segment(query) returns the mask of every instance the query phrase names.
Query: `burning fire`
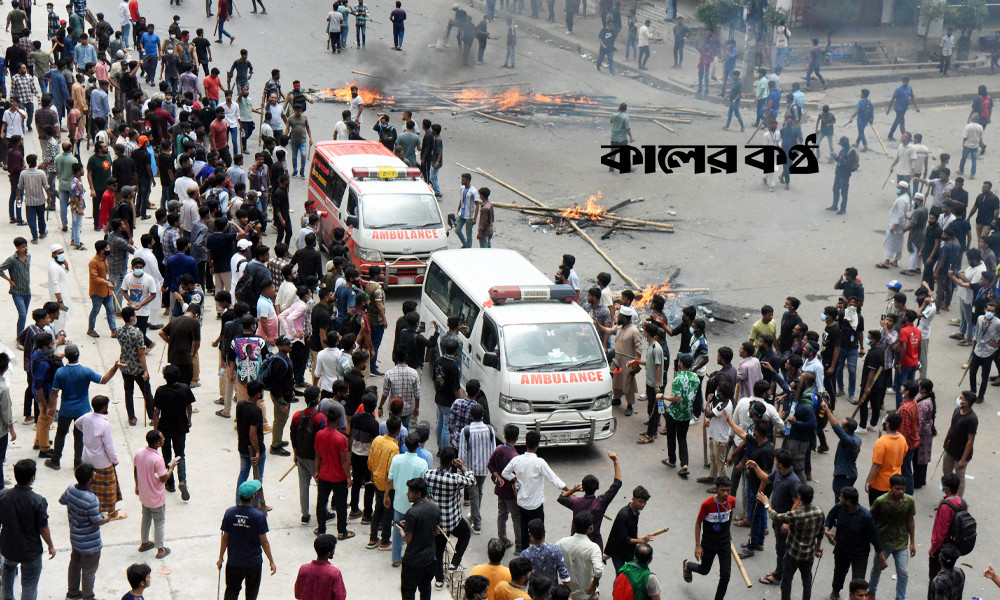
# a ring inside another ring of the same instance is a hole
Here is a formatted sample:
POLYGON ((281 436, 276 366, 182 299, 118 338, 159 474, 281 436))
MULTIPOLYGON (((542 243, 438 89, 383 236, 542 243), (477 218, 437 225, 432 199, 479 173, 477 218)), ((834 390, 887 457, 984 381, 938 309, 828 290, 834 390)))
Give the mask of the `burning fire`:
POLYGON ((638 308, 647 308, 651 306, 652 299, 656 295, 664 296, 665 298, 674 296, 674 294, 670 293, 671 285, 668 283, 657 285, 649 285, 638 295, 634 301, 632 306, 638 308))
MULTIPOLYGON (((385 95, 377 90, 359 87, 358 93, 365 105, 386 105, 394 103, 393 97, 385 95)), ((320 91, 319 93, 331 96, 342 102, 349 102, 351 98, 351 94, 350 87, 358 84, 351 82, 340 88, 328 88, 320 91)))
POLYGON ((561 94, 543 94, 531 92, 523 93, 516 87, 512 87, 503 92, 495 93, 478 89, 466 89, 454 95, 454 101, 465 106, 484 106, 489 109, 496 110, 506 110, 518 107, 533 102, 551 104, 570 104, 597 105, 596 100, 583 96, 576 96, 561 94))
POLYGON ((574 220, 585 219, 593 221, 599 221, 603 220, 608 211, 599 204, 602 197, 602 191, 597 191, 595 195, 591 195, 583 206, 575 204, 560 213, 560 216, 566 219, 574 220))

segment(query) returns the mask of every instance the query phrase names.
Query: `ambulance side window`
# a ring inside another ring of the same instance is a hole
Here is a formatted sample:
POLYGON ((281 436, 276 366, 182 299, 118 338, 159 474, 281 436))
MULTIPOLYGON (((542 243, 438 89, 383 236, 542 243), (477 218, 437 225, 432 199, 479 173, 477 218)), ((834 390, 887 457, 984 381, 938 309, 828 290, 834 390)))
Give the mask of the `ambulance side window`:
POLYGON ((352 189, 348 191, 348 196, 346 204, 346 211, 348 215, 354 216, 358 216, 358 198, 356 192, 352 189))
MULTIPOLYGON (((436 263, 432 263, 427 273, 427 280, 424 288, 430 300, 447 316, 458 315, 461 323, 466 325, 471 333, 480 309, 451 279, 436 263)), ((470 337, 470 333, 462 333, 466 338, 470 337)))
POLYGON ((497 351, 498 343, 498 331, 496 326, 489 317, 485 317, 483 323, 480 344, 485 351, 491 353, 497 351))
POLYGON ((333 205, 339 207, 344 195, 344 193, 347 188, 347 183, 338 175, 335 172, 332 176, 331 184, 327 192, 333 205))

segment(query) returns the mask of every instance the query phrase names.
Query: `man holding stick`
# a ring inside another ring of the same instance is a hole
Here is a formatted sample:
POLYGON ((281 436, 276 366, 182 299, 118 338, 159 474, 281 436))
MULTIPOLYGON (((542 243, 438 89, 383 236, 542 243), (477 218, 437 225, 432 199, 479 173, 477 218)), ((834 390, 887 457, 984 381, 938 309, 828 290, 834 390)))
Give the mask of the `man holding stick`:
MULTIPOLYGON (((760 482, 756 497, 759 503, 766 505, 768 499, 761 500, 761 496, 769 484, 772 488, 770 500, 775 510, 783 512, 791 511, 795 505, 795 499, 800 482, 793 469, 793 458, 787 450, 781 449, 774 453, 775 467, 771 474, 767 474, 754 460, 747 460, 747 468, 755 472, 760 482)), ((775 531, 775 548, 777 561, 774 570, 758 580, 765 585, 777 585, 783 580, 783 562, 787 547, 788 527, 777 527, 775 531)))
POLYGON ((732 519, 732 513, 736 505, 736 499, 729 494, 732 487, 731 480, 725 476, 720 476, 715 481, 716 494, 702 502, 696 521, 695 532, 695 558, 701 563, 692 563, 686 560, 682 564, 683 580, 689 584, 692 580, 692 573, 707 575, 711 570, 715 558, 719 558, 720 577, 714 600, 724 600, 730 578, 732 557, 731 550, 732 541, 730 527, 732 519))
POLYGON ((638 537, 638 522, 639 514, 645 507, 650 497, 649 492, 642 486, 637 486, 633 491, 631 502, 620 510, 616 516, 604 551, 612 560, 616 572, 620 570, 623 565, 634 558, 636 545, 640 543, 648 543, 652 538, 651 534, 643 537, 638 537))

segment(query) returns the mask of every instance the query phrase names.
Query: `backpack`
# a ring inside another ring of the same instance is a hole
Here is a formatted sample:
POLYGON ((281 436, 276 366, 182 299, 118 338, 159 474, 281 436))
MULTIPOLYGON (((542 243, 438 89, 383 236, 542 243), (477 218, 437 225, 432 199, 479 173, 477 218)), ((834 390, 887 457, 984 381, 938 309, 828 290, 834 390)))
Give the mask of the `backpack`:
POLYGON ((305 459, 315 458, 315 439, 317 431, 314 421, 314 417, 319 414, 317 409, 305 409, 302 413, 298 426, 296 427, 295 446, 296 455, 305 459))
POLYGON ((238 301, 244 302, 251 306, 255 306, 265 281, 270 281, 271 277, 270 272, 265 265, 250 263, 246 267, 235 289, 235 294, 238 301))
POLYGON ((290 373, 291 366, 290 362, 279 354, 272 354, 264 359, 262 366, 257 379, 269 390, 280 385, 283 379, 287 377, 290 373), (277 366, 278 361, 282 364, 284 368, 277 366))
POLYGON ((612 600, 647 600, 647 585, 650 572, 648 567, 644 568, 637 565, 633 561, 627 563, 621 567, 615 580, 612 595, 612 600))
POLYGON ((48 362, 50 367, 45 379, 46 384, 51 388, 57 370, 63 366, 64 364, 61 358, 53 354, 50 356, 32 361, 32 370, 33 372, 35 367, 34 365, 40 362, 48 362))
POLYGON ((872 123, 874 118, 874 105, 869 99, 865 99, 861 101, 862 103, 858 115, 860 120, 866 123, 872 123))
POLYGON ((433 371, 433 384, 436 391, 445 391, 445 379, 446 377, 443 360, 451 360, 449 359, 440 358, 437 363, 435 363, 433 371))
POLYGON ((956 548, 962 556, 969 554, 975 548, 977 524, 975 519, 968 511, 968 506, 964 499, 959 507, 947 500, 942 500, 939 505, 948 505, 954 512, 953 518, 949 528, 945 543, 950 544, 956 548))
POLYGON ((859 154, 856 148, 852 148, 848 151, 848 155, 851 160, 850 164, 851 172, 854 172, 858 170, 860 166, 859 154))
POLYGON ((989 120, 991 115, 992 104, 992 100, 989 95, 984 97, 980 96, 981 105, 979 112, 980 117, 985 120, 989 120))

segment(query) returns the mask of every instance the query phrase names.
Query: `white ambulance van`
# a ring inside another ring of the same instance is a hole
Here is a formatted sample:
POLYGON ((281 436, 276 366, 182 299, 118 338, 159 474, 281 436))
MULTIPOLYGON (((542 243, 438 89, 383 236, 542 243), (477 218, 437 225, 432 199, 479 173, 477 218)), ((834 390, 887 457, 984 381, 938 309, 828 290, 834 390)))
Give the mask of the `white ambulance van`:
POLYGON ((422 289, 420 316, 428 327, 435 321, 443 332, 449 315, 457 315, 469 331, 461 334, 462 380, 478 379, 489 402, 492 426, 500 433, 508 422, 520 426, 519 444, 529 429, 539 432, 542 446, 586 445, 612 437, 617 424, 611 410, 611 377, 608 361, 592 319, 580 306, 572 302, 575 293, 569 285, 556 285, 516 251, 503 249, 453 249, 433 253, 422 289))
POLYGON ((321 236, 325 244, 331 242, 336 226, 351 231, 348 247, 354 264, 367 282, 370 267, 378 265, 384 268, 386 286, 416 286, 422 284, 431 252, 447 247, 447 230, 432 188, 421 179, 419 169, 409 168, 381 143, 373 141, 327 141, 316 144, 310 175, 308 195, 326 214, 321 219, 321 236))

